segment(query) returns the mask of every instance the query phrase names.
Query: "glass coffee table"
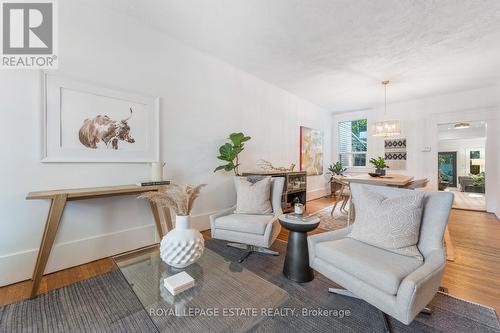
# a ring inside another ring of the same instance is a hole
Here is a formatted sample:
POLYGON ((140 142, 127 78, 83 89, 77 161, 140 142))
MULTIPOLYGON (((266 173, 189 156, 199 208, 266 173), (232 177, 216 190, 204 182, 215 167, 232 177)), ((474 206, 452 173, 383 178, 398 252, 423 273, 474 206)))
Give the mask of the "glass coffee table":
POLYGON ((158 247, 143 250, 119 256, 113 258, 118 267, 160 332, 244 332, 255 326, 265 315, 266 310, 280 307, 288 298, 287 292, 275 285, 265 280, 238 264, 230 261, 210 250, 206 249, 199 261, 183 270, 195 279, 195 287, 173 297, 163 285, 163 280, 167 277, 183 271, 166 265, 160 258, 158 247))

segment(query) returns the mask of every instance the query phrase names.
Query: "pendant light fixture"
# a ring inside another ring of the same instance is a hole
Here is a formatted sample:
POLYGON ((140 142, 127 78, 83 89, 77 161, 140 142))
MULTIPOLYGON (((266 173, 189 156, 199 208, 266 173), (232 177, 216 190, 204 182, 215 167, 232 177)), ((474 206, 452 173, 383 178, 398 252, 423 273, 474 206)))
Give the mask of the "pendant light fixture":
MULTIPOLYGON (((400 121, 398 120, 386 120, 374 123, 372 127, 372 135, 382 137, 389 137, 396 136, 401 134, 400 121)), ((384 118, 388 117, 387 116, 387 85, 389 84, 389 80, 385 80, 381 82, 384 86, 384 118)))

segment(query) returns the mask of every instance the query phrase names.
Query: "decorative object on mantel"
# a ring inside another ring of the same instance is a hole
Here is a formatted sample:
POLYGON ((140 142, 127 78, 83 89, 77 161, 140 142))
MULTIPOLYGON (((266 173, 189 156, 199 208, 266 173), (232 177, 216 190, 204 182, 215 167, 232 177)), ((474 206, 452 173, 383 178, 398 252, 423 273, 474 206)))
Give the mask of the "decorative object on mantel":
MULTIPOLYGON (((388 137, 400 135, 401 131, 400 124, 400 120, 386 120, 379 122, 375 122, 372 127, 372 135, 377 136, 388 137)), ((381 82, 384 86, 384 118, 387 117, 387 86, 390 82, 389 80, 385 80, 381 82)))
POLYGON ((381 176, 385 176, 386 172, 385 168, 389 168, 389 167, 385 162, 384 158, 383 158, 380 156, 376 158, 372 158, 368 161, 376 168, 375 172, 376 174, 381 176))
POLYGON ((159 98, 100 87, 96 85, 63 77, 45 74, 45 103, 43 131, 44 135, 43 157, 41 162, 151 162, 159 160, 159 98))
POLYGON ((163 181, 164 174, 164 170, 166 163, 164 162, 159 161, 157 162, 152 162, 151 165, 151 180, 154 181, 163 181))
POLYGON ((245 142, 251 139, 251 137, 247 136, 240 132, 238 133, 232 133, 228 136, 231 143, 226 143, 219 148, 219 152, 220 154, 217 158, 220 160, 227 162, 227 164, 218 166, 214 171, 215 172, 221 170, 229 172, 233 171, 236 176, 240 175, 239 174, 239 155, 244 149, 244 142, 245 142))
POLYGON ((188 185, 184 187, 176 184, 166 185, 164 191, 154 192, 148 192, 143 194, 138 198, 144 198, 153 202, 159 206, 173 209, 176 214, 176 220, 174 229, 166 234, 161 241, 160 246, 160 257, 167 264, 176 268, 184 268, 195 262, 202 256, 204 249, 204 240, 202 234, 197 230, 190 227, 190 213, 195 200, 198 196, 202 187, 207 186, 203 184, 195 186, 188 185))
POLYGON ((399 138, 397 139, 387 139, 384 141, 385 155, 385 159, 387 164, 391 169, 398 170, 406 170, 407 150, 407 143, 405 138, 399 138))
POLYGON ((269 171, 288 172, 293 172, 294 168, 295 168, 295 164, 293 163, 290 164, 290 167, 274 167, 272 163, 266 160, 262 159, 261 159, 257 161, 257 166, 259 166, 262 170, 269 171))
POLYGON ((300 126, 300 171, 306 171, 308 176, 313 175, 323 175, 323 132, 320 130, 313 129, 306 127, 300 126))

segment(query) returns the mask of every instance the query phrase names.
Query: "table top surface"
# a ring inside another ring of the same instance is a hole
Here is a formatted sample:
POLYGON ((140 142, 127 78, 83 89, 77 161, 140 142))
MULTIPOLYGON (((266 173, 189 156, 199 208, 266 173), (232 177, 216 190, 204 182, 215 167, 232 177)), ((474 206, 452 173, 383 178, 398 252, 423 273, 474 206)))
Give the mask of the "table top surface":
POLYGON ((148 314, 155 312, 150 309, 156 309, 169 311, 164 315, 151 315, 151 319, 162 332, 221 332, 246 331, 260 322, 262 318, 260 311, 256 316, 226 316, 221 320, 224 309, 233 307, 246 308, 279 308, 289 297, 286 291, 254 274, 237 263, 229 261, 211 250, 205 249, 201 258, 195 263, 182 270, 176 269, 165 264, 160 258, 158 247, 146 251, 138 252, 138 255, 130 254, 113 258, 122 273, 148 314), (195 286, 175 296, 171 295, 162 283, 164 279, 183 270, 195 279, 195 286), (181 316, 194 309, 203 309, 214 308, 219 310, 219 316, 181 316))
POLYGON ((42 191, 29 192, 26 199, 47 199, 55 197, 57 195, 67 195, 68 199, 75 198, 81 198, 111 195, 130 194, 152 191, 156 191, 164 187, 165 185, 142 186, 134 184, 128 185, 110 186, 98 187, 84 188, 62 189, 42 191))
POLYGON ((397 186, 404 186, 411 182, 414 177, 405 175, 393 174, 389 174, 385 176, 377 177, 373 177, 368 174, 358 174, 360 175, 340 176, 334 176, 342 181, 353 183, 363 183, 377 185, 392 186, 390 185, 397 186))
POLYGON ((298 219, 292 218, 289 217, 289 214, 283 214, 278 217, 280 221, 287 222, 285 223, 304 225, 309 225, 316 224, 320 222, 320 219, 316 216, 305 216, 309 219, 307 221, 303 221, 298 219))

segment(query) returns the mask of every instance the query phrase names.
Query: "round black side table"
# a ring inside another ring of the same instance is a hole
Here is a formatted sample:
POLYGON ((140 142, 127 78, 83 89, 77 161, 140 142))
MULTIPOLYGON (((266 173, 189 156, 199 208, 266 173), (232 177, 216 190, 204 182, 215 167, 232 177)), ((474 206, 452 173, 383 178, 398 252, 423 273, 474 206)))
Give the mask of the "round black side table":
POLYGON ((288 242, 284 265, 283 273, 287 278, 296 282, 308 282, 314 280, 314 274, 309 265, 309 257, 307 239, 307 232, 311 231, 318 227, 320 222, 320 218, 314 218, 309 221, 305 222, 298 220, 289 218, 284 214, 279 217, 280 224, 289 231, 288 242))

